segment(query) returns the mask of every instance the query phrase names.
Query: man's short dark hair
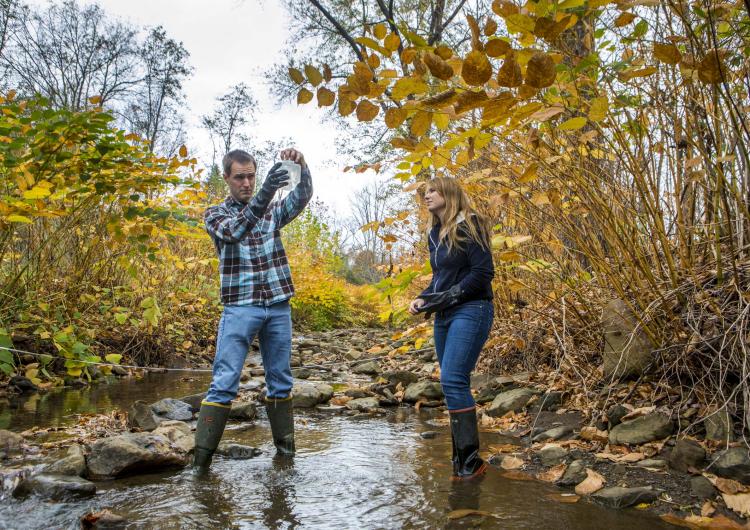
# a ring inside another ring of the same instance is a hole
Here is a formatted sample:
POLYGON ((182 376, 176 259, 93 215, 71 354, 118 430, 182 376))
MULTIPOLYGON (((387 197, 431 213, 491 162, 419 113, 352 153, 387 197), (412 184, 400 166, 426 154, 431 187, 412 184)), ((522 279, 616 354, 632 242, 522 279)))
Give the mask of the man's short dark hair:
POLYGON ((237 149, 227 152, 222 161, 223 170, 225 175, 230 175, 232 164, 235 162, 242 164, 252 163, 257 171, 257 162, 253 156, 244 150, 237 149))

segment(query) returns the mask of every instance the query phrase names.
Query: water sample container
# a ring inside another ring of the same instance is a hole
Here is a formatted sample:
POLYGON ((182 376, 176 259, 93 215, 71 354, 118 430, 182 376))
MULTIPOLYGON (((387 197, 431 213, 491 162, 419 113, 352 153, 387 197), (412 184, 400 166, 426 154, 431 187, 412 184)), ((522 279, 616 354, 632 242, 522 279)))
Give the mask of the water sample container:
POLYGON ((282 191, 291 191, 297 186, 300 181, 301 177, 301 166, 298 164, 290 160, 282 160, 280 169, 284 169, 288 171, 289 175, 289 180, 288 184, 280 189, 282 191))

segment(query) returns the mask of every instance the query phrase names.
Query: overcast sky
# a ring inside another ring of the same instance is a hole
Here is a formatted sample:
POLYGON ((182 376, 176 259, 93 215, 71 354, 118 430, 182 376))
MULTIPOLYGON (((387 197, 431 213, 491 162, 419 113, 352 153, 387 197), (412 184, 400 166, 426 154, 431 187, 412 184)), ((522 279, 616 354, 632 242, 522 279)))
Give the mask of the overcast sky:
MULTIPOLYGON (((252 132, 260 139, 278 140, 287 137, 292 138, 296 148, 302 151, 312 170, 316 198, 326 203, 338 218, 349 214, 349 198, 352 192, 377 177, 371 174, 343 173, 347 160, 337 159, 335 144, 336 131, 334 125, 323 122, 323 115, 313 103, 299 107, 293 102, 276 108, 261 74, 276 62, 283 62, 289 15, 278 0, 97 0, 99 4, 110 14, 141 27, 163 25, 170 37, 183 43, 189 52, 194 74, 184 87, 187 98, 188 148, 204 160, 210 160, 211 144, 207 134, 199 127, 200 116, 213 110, 216 97, 226 93, 232 85, 246 82, 261 105, 252 132)), ((43 0, 32 0, 35 5, 47 5, 43 0)), ((82 4, 95 3, 88 0, 79 0, 82 4)))

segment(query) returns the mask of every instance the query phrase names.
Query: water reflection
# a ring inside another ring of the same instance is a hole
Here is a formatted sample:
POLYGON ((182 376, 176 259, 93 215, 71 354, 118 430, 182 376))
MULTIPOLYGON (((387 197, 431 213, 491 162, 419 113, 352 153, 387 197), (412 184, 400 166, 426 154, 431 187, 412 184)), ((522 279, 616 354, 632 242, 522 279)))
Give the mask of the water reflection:
POLYGON ((294 457, 277 455, 272 460, 272 468, 263 484, 265 501, 262 505, 263 521, 267 528, 297 528, 300 524, 293 508, 296 504, 295 478, 294 467, 294 457))

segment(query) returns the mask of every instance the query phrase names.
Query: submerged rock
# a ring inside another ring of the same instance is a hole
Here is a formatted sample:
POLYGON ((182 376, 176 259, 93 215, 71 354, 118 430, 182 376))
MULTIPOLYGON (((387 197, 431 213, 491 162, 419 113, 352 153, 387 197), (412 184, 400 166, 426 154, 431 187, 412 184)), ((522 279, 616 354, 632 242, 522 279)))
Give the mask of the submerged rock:
POLYGON ((91 451, 87 459, 87 472, 89 477, 95 479, 103 479, 112 478, 136 472, 152 472, 171 467, 186 466, 187 460, 185 453, 174 447, 165 436, 146 433, 128 433, 96 441, 91 447, 91 451))
POLYGON ((261 450, 257 448, 240 444, 227 442, 221 442, 218 447, 216 453, 224 458, 240 460, 253 458, 263 453, 261 450))
POLYGON ((647 487, 634 487, 630 488, 624 487, 610 487, 602 489, 592 495, 595 500, 604 505, 611 508, 624 508, 643 503, 651 503, 658 498, 659 492, 649 486, 647 487))
POLYGON ((46 498, 56 500, 61 500, 70 497, 90 496, 96 493, 96 485, 92 482, 76 476, 57 475, 53 474, 41 473, 28 478, 19 484, 14 492, 14 496, 25 496, 30 494, 34 494, 46 498))
POLYGON ((403 400, 411 403, 423 400, 438 400, 443 398, 442 386, 439 383, 430 381, 420 381, 410 384, 407 388, 404 394, 403 400))
POLYGON ((486 409, 485 413, 493 417, 500 417, 509 412, 517 412, 525 408, 529 403, 539 392, 530 388, 516 388, 499 394, 495 397, 490 406, 486 409))
POLYGON ((609 440, 611 444, 640 444, 665 438, 672 434, 674 427, 673 423, 669 417, 660 413, 653 413, 627 421, 616 426, 610 431, 609 440))

